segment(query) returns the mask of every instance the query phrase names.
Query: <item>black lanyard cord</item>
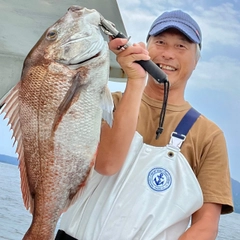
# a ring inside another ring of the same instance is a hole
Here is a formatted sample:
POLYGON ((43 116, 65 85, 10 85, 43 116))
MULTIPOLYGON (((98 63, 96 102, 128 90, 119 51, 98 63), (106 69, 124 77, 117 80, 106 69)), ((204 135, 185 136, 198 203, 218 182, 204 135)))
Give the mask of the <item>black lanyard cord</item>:
POLYGON ((169 89, 170 85, 168 81, 165 81, 164 84, 164 96, 163 101, 162 108, 160 113, 159 126, 156 132, 156 139, 158 139, 160 135, 163 131, 163 125, 166 111, 168 98, 169 89))

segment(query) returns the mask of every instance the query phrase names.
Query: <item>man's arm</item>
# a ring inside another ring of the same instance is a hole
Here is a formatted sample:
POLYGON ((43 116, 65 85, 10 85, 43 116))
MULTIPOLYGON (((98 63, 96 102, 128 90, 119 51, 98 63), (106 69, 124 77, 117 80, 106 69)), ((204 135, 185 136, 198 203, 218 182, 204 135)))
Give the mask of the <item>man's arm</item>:
POLYGON ((124 45, 127 41, 126 39, 115 39, 109 42, 110 49, 117 54, 117 59, 119 63, 128 77, 125 91, 121 100, 116 110, 115 109, 112 129, 107 124, 103 124, 101 131, 100 144, 99 142, 98 153, 96 159, 95 170, 101 174, 106 175, 112 175, 119 171, 121 168, 127 155, 128 151, 136 129, 141 99, 145 87, 146 79, 146 71, 138 64, 134 62, 138 60, 149 60, 148 52, 145 48, 145 44, 136 44, 127 48, 126 50, 122 51, 116 50, 118 46, 124 45))
POLYGON ((218 227, 219 221, 222 205, 218 204, 210 203, 204 203, 202 207, 192 215, 192 220, 191 227, 178 239, 181 240, 215 240, 218 232, 218 227))

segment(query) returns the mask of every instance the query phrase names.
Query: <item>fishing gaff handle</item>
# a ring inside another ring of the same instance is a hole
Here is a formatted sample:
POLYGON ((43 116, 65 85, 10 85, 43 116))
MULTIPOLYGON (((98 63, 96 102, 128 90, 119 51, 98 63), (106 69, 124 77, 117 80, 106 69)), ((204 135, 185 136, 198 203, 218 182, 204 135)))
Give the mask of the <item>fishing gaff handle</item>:
MULTIPOLYGON (((141 61, 136 61, 136 63, 140 64, 146 72, 147 71, 157 82, 162 83, 163 83, 167 81, 167 76, 153 61, 149 60, 139 60, 141 61)), ((127 38, 123 33, 119 32, 113 37, 116 38, 127 38)), ((130 45, 128 42, 125 47, 130 46, 130 45)))

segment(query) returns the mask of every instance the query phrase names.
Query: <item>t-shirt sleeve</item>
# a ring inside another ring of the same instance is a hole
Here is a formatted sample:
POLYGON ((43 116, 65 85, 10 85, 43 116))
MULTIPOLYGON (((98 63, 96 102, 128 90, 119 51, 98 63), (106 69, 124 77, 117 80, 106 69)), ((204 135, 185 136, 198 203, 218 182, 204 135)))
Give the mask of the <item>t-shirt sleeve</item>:
POLYGON ((233 210, 232 194, 231 187, 231 181, 229 168, 227 148, 225 138, 223 133, 219 128, 213 135, 210 140, 207 141, 207 145, 204 148, 202 159, 202 164, 199 171, 197 175, 198 180, 203 192, 204 202, 208 202, 222 204, 222 214, 227 213, 231 213, 233 210))

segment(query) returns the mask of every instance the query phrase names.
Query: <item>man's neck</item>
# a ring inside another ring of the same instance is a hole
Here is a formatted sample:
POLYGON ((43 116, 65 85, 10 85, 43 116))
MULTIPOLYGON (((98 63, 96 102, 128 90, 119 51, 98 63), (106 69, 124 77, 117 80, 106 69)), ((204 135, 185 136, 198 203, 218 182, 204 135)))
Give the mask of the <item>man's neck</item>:
MULTIPOLYGON (((164 92, 164 85, 162 84, 156 85, 155 81, 151 83, 147 83, 144 92, 146 94, 151 98, 162 101, 163 100, 164 92)), ((181 105, 185 103, 186 102, 184 98, 184 89, 176 88, 171 88, 171 85, 170 88, 168 98, 168 103, 174 105, 181 105)))

